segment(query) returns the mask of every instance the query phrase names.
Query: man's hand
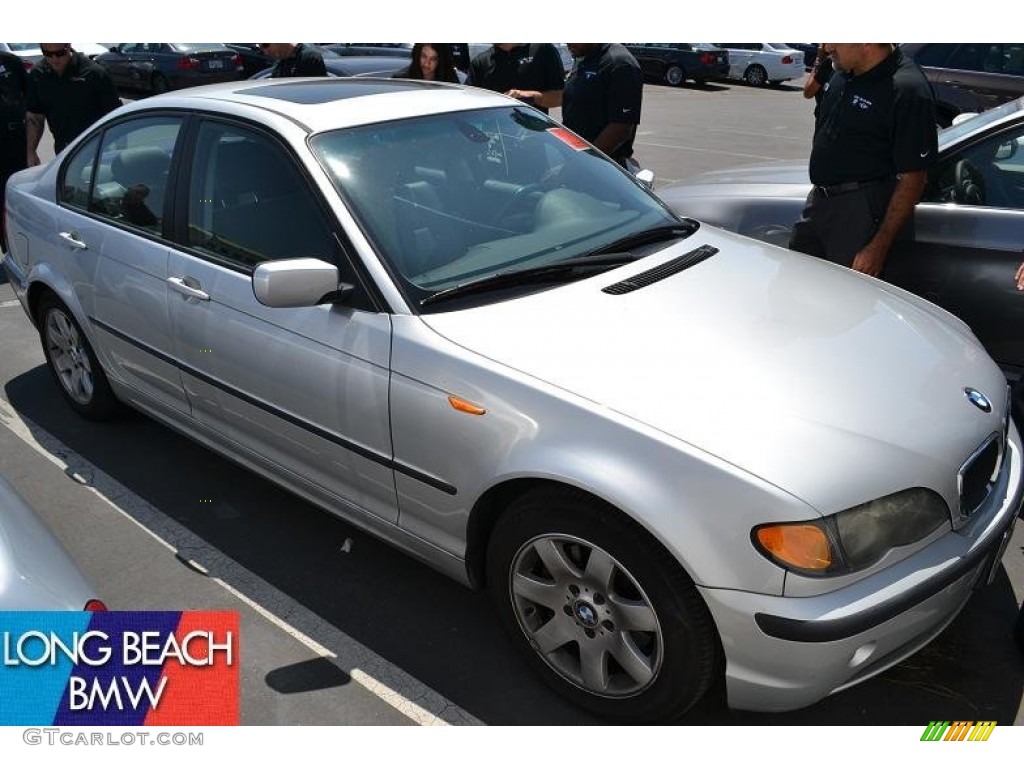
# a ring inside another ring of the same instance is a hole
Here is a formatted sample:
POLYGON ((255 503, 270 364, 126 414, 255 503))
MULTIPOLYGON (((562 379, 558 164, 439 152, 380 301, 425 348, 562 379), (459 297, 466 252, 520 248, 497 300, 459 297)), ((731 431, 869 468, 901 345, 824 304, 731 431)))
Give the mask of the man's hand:
POLYGON ((884 267, 887 256, 887 251, 880 246, 873 243, 869 243, 855 255, 852 265, 853 270, 876 277, 880 275, 884 267))
POLYGON ((1024 291, 1024 263, 1022 263, 1018 269, 1015 276, 1016 284, 1018 291, 1024 291))

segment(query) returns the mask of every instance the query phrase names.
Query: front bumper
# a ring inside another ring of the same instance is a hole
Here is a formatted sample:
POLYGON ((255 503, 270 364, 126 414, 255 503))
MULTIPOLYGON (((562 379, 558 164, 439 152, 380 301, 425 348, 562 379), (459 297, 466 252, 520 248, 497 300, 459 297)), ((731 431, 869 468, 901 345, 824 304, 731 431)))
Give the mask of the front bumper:
POLYGON ((886 569, 840 589, 814 597, 782 597, 701 587, 701 592, 715 619, 727 659, 726 680, 730 707, 758 711, 786 711, 806 706, 890 668, 926 645, 953 621, 977 587, 985 586, 998 566, 1024 502, 1021 438, 1015 429, 1011 429, 1001 482, 992 505, 960 531, 951 531, 924 549, 886 569))

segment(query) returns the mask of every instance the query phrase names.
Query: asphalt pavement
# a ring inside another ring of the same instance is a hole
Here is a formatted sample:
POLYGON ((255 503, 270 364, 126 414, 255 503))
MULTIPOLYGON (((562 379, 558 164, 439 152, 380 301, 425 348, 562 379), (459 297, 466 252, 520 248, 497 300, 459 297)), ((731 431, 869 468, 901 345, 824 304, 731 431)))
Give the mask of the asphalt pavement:
MULTIPOLYGON (((35 506, 113 609, 237 609, 242 617, 242 724, 427 724, 584 725, 598 722, 548 691, 512 651, 486 599, 142 415, 130 413, 112 424, 96 424, 77 418, 65 404, 44 365, 38 338, 7 285, 0 281, 0 470, 35 506)), ((933 720, 982 720, 1023 724, 1024 660, 1012 644, 1011 628, 1024 593, 1024 524, 1018 527, 993 584, 978 592, 952 626, 922 651, 874 679, 798 712, 770 715, 728 711, 718 689, 682 720, 682 724, 924 725, 933 720)), ((761 89, 729 84, 673 88, 650 84, 645 89, 643 120, 636 143, 637 156, 662 186, 701 171, 772 160, 802 160, 808 155, 813 109, 795 86, 761 89)))

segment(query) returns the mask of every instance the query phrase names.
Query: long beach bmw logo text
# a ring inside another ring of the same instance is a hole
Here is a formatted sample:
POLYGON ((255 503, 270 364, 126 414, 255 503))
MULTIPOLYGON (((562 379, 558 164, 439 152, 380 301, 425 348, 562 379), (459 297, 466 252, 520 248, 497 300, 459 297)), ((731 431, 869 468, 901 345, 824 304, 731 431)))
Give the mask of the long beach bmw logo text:
POLYGON ((964 392, 969 401, 975 406, 987 414, 993 409, 991 403, 985 395, 973 388, 969 387, 965 387, 964 392))

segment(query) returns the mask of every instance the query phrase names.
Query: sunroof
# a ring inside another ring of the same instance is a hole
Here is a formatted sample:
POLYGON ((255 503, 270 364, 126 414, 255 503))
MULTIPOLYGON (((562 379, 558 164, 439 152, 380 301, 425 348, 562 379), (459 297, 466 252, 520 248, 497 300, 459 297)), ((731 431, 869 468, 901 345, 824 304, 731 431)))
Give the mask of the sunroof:
POLYGON ((307 80, 292 82, 277 80, 242 90, 236 93, 275 99, 304 104, 315 104, 379 94, 442 87, 434 84, 401 79, 326 78, 321 80, 307 80))

